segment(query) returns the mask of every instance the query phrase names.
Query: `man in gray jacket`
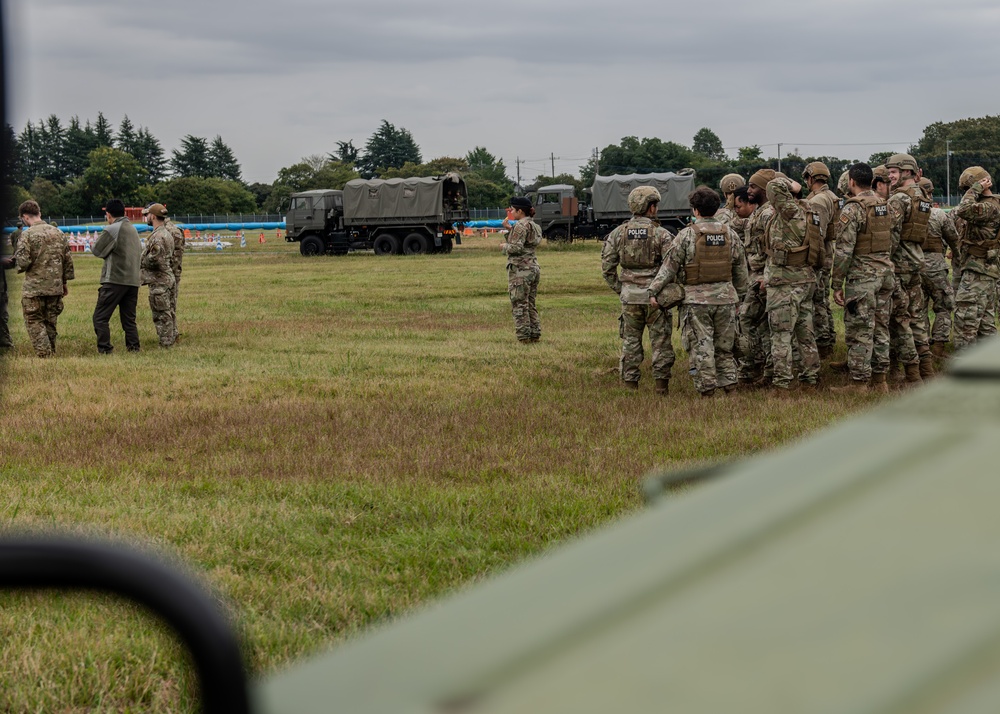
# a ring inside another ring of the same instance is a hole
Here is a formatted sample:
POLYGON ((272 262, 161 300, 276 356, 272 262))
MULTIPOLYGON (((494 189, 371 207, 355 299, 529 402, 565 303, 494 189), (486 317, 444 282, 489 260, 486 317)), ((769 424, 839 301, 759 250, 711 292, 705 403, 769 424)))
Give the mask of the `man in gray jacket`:
POLYGON ((109 355, 113 350, 110 335, 109 320, 117 307, 125 335, 126 349, 133 352, 140 350, 140 344, 136 321, 136 310, 140 279, 140 266, 141 246, 137 230, 125 216, 125 207, 120 199, 112 199, 103 207, 108 224, 92 247, 92 253, 105 261, 102 269, 97 303, 93 316, 93 323, 97 338, 98 352, 109 355))

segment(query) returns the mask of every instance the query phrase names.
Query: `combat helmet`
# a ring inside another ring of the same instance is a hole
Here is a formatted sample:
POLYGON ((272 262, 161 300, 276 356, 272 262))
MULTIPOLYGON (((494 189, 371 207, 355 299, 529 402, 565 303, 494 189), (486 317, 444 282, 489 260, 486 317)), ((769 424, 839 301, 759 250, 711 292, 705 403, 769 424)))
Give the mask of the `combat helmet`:
POLYGON ((849 170, 845 170, 840 176, 837 183, 837 188, 839 195, 847 197, 849 190, 849 170))
POLYGON ((807 164, 802 174, 803 179, 816 178, 818 177, 825 178, 828 182, 831 178, 831 174, 829 169, 824 162, 815 161, 807 164))
POLYGON ((880 165, 873 168, 873 185, 880 181, 885 183, 889 183, 889 179, 888 170, 886 165, 880 165))
POLYGON ((730 194, 734 192, 745 185, 746 181, 738 174, 732 173, 724 176, 720 182, 720 188, 724 194, 730 194))
POLYGON ((900 170, 908 170, 916 174, 918 170, 917 163, 913 156, 904 153, 892 155, 884 166, 888 169, 891 168, 896 168, 900 170))
POLYGON ((991 178, 990 174, 981 166, 975 166, 967 168, 963 171, 959 179, 959 190, 968 190, 975 183, 987 178, 991 178))
POLYGON ((660 202, 661 196, 659 192, 655 187, 649 186, 639 186, 631 191, 628 196, 628 203, 629 209, 633 215, 641 215, 645 214, 651 204, 660 202))
POLYGON ((929 178, 921 177, 918 182, 918 186, 929 196, 933 196, 934 187, 932 182, 929 178))

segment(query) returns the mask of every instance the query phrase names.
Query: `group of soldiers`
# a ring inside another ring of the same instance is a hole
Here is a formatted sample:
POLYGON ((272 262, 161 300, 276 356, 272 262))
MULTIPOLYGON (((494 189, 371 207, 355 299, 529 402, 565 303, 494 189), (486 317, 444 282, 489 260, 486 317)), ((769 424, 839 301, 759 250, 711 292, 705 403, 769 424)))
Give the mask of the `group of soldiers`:
MULTIPOLYGON (((107 225, 91 248, 92 253, 103 260, 98 298, 93 316, 98 352, 106 355, 113 351, 109 323, 114 310, 118 310, 128 351, 139 351, 140 343, 135 319, 139 286, 148 285, 150 307, 160 346, 169 348, 177 341, 176 308, 185 242, 183 232, 171 222, 163 204, 151 204, 143 210, 144 219, 153 229, 143 244, 134 225, 126 218, 123 201, 111 199, 104 208, 107 225)), ((21 301, 25 328, 36 355, 42 359, 56 354, 57 321, 64 308, 63 300, 68 294, 68 281, 74 279, 74 266, 67 236, 55 226, 44 221, 37 201, 29 200, 19 206, 20 229, 12 235, 13 256, 1 258, 0 270, 15 268, 24 275, 21 301)), ((0 318, 0 351, 13 348, 7 324, 6 283, 4 279, 4 309, 0 318)))
POLYGON ((608 235, 601 256, 605 282, 620 296, 621 378, 626 388, 639 389, 643 331, 649 330, 656 393, 667 395, 674 361, 671 309, 678 307, 682 346, 689 352, 694 386, 704 398, 743 387, 772 389, 779 394, 818 387, 821 362, 832 357, 837 338, 829 301, 843 307, 847 360, 829 363, 832 369, 849 373, 850 383, 832 391, 888 393, 890 382, 919 383, 933 375, 947 355, 950 341, 956 352, 995 332, 1000 272, 1000 199, 991 193, 992 177, 981 167, 966 168, 958 182, 965 196, 950 213, 933 205, 933 187, 910 154, 896 154, 880 167, 857 162, 842 174, 834 192, 828 167, 820 161, 806 165, 801 183, 770 169, 759 170, 746 181, 736 173, 725 176, 720 185, 726 204, 714 190, 702 185, 688 196, 695 221, 674 236, 656 221, 660 193, 648 185, 633 189, 627 200, 633 217, 608 235))

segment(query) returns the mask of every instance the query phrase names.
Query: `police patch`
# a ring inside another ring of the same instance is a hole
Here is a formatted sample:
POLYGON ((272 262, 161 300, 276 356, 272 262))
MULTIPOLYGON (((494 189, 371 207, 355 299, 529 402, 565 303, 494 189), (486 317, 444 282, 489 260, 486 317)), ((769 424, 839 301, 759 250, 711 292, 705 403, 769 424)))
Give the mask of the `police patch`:
POLYGON ((877 217, 886 217, 888 214, 888 207, 887 203, 882 205, 877 205, 873 207, 874 215, 877 217))
POLYGON ((931 203, 926 201, 918 201, 918 211, 928 213, 931 211, 931 203))
POLYGON ((818 214, 814 213, 810 213, 813 225, 817 226, 821 226, 820 218, 818 214))
POLYGON ((648 239, 648 229, 644 227, 642 228, 627 228, 627 234, 626 236, 628 240, 644 240, 648 239))
POLYGON ((705 237, 705 245, 712 247, 719 247, 727 245, 725 235, 719 234, 707 234, 705 237))

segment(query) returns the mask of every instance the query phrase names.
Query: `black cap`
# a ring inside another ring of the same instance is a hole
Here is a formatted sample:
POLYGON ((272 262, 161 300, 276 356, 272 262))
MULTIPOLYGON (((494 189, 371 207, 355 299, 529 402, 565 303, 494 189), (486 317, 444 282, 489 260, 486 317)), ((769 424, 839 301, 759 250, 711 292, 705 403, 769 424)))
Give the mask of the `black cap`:
POLYGON ((524 210, 532 209, 532 204, 529 198, 522 196, 515 196, 510 199, 509 205, 513 208, 524 210))

